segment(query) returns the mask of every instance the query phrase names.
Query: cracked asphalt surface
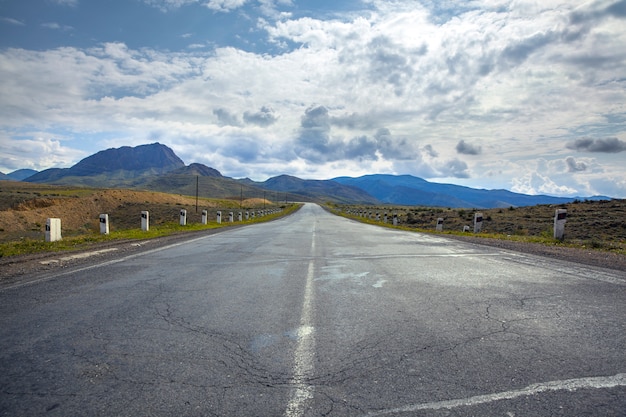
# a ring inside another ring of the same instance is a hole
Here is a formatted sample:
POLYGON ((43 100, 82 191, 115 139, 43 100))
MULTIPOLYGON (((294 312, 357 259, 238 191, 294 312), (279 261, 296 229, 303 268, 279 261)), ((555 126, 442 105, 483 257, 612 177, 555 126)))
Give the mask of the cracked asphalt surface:
POLYGON ((0 290, 0 416, 381 416, 626 416, 626 273, 432 236, 370 226, 328 214, 316 205, 309 204, 290 217, 204 236, 195 235, 190 240, 85 265, 41 272, 28 284, 7 286, 0 290))

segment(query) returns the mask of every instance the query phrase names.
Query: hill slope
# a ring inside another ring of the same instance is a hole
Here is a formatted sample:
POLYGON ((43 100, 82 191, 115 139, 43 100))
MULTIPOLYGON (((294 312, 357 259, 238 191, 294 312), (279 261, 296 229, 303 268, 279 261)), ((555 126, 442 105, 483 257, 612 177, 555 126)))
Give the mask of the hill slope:
POLYGON ((353 186, 343 184, 330 180, 305 180, 295 177, 287 175, 282 175, 268 179, 261 183, 256 183, 262 188, 275 191, 293 193, 312 201, 319 201, 330 200, 335 202, 346 203, 377 204, 379 201, 363 190, 353 186))
POLYGON ((21 181, 33 175, 38 173, 38 171, 30 169, 20 169, 7 174, 7 177, 14 180, 21 181))

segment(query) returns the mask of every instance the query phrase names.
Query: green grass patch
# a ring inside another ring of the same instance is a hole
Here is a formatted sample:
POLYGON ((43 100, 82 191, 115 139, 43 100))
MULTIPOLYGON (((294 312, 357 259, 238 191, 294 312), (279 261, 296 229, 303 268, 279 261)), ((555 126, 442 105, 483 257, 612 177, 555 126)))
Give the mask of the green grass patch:
POLYGON ((238 221, 232 223, 224 222, 219 224, 215 221, 209 222, 205 225, 198 223, 193 223, 182 226, 177 222, 168 222, 152 226, 147 232, 140 229, 129 229, 112 231, 107 235, 92 232, 73 235, 69 232, 62 240, 54 242, 46 242, 43 237, 39 239, 33 239, 25 238, 18 241, 9 242, 0 244, 0 257, 6 257, 31 254, 44 252, 73 251, 88 249, 91 245, 108 241, 141 240, 151 239, 189 232, 206 230, 266 222, 288 215, 298 210, 303 205, 296 204, 282 206, 283 211, 263 216, 257 216, 248 220, 238 221))

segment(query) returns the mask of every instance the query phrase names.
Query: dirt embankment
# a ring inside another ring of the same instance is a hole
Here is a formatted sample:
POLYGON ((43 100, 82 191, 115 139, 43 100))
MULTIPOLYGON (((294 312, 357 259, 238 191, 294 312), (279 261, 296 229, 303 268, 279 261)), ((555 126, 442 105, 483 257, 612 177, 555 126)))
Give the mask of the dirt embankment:
POLYGON ((158 224, 171 221, 177 221, 181 209, 187 209, 189 222, 201 222, 201 211, 206 209, 212 212, 222 209, 237 209, 241 203, 243 207, 260 207, 272 204, 262 199, 249 199, 242 202, 199 199, 197 212, 195 197, 154 192, 122 189, 76 189, 46 186, 14 182, 0 181, 0 243, 25 238, 42 238, 47 218, 60 218, 64 235, 76 234, 99 230, 99 214, 108 213, 112 230, 140 227, 140 213, 144 210, 150 211, 151 224, 158 224))
POLYGON ((147 211, 151 206, 164 204, 177 205, 195 205, 195 200, 181 196, 174 196, 165 194, 124 190, 101 190, 86 196, 48 197, 38 197, 15 204, 12 209, 0 211, 0 224, 5 232, 12 232, 39 229, 41 224, 48 218, 61 218, 63 227, 71 230, 83 228, 97 220, 100 213, 110 213, 126 205, 143 204, 147 211))

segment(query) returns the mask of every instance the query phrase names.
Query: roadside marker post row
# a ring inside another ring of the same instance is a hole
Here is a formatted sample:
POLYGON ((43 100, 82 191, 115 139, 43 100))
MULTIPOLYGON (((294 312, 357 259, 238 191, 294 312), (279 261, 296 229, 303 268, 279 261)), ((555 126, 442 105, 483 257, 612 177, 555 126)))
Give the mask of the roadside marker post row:
MULTIPOLYGON (((47 218, 45 228, 44 238, 46 242, 53 242, 62 240, 61 225, 61 218, 47 218)), ((283 209, 266 209, 255 212, 245 211, 245 221, 256 218, 281 212, 283 209)), ((100 234, 110 235, 110 229, 109 214, 99 214, 100 234)), ((142 231, 149 231, 149 211, 141 211, 141 227, 142 231)), ((183 226, 187 225, 187 210, 181 209, 179 215, 179 224, 183 226)), ((208 222, 208 211, 203 209, 202 214, 201 223, 205 226, 208 222)), ((221 217, 221 211, 217 211, 216 220, 218 224, 222 224, 221 217)), ((244 213, 239 211, 238 216, 238 222, 243 221, 244 213)), ((234 223, 234 215, 232 211, 229 214, 229 222, 234 223)))
MULTIPOLYGON (((554 232, 554 239, 564 240, 564 233, 567 214, 567 209, 556 209, 554 219, 554 224, 553 228, 554 232)), ((476 212, 474 215, 473 227, 474 233, 479 233, 481 232, 484 219, 482 212, 476 212)), ((347 209, 348 210, 344 210, 347 214, 359 217, 364 217, 370 219, 374 219, 371 210, 370 212, 359 210, 359 211, 347 209)), ((441 232, 443 231, 444 218, 438 218, 436 224, 436 231, 441 232)), ((393 226, 398 226, 398 216, 395 212, 393 215, 393 226)), ((467 232, 471 231, 470 226, 464 225, 462 231, 467 232)), ((383 218, 383 223, 388 223, 388 216, 386 211, 383 218)), ((380 213, 376 213, 376 221, 381 221, 380 213)))

